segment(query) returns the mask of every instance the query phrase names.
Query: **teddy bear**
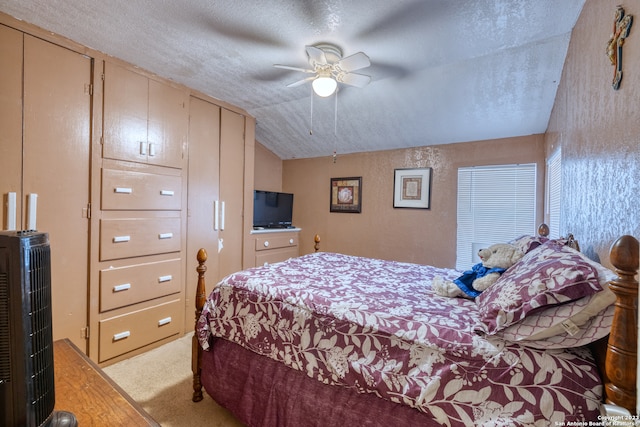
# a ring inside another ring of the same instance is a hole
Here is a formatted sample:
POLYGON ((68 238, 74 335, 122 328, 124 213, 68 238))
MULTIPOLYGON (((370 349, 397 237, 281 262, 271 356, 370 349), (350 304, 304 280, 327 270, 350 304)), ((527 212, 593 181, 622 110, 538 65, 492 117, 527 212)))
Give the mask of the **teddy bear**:
POLYGON ((458 278, 452 281, 446 280, 440 276, 436 276, 432 283, 432 288, 437 295, 448 297, 462 297, 474 299, 483 291, 496 282, 501 274, 523 257, 524 253, 517 247, 513 245, 504 243, 499 243, 479 250, 478 255, 481 260, 481 262, 473 266, 471 270, 466 271, 458 278))

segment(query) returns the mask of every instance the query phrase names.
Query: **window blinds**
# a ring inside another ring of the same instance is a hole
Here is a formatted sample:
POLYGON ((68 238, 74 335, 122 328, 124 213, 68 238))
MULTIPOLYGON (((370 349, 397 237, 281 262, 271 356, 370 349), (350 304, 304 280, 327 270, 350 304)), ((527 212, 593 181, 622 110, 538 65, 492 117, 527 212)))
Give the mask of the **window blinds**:
POLYGON ((467 270, 480 261, 476 256, 478 249, 496 243, 506 242, 523 234, 534 234, 536 229, 535 218, 536 194, 536 164, 524 164, 520 165, 506 165, 463 168, 458 168, 457 225, 457 254, 456 269, 467 270))

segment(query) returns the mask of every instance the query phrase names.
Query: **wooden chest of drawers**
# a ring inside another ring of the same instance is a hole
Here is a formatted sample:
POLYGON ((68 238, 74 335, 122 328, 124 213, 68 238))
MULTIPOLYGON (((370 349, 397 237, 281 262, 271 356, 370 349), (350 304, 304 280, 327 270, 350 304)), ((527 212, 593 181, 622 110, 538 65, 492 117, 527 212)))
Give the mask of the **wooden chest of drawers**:
POLYGON ((299 229, 289 229, 285 230, 254 230, 252 234, 254 242, 255 258, 255 266, 259 266, 269 264, 286 260, 286 259, 299 256, 299 229))

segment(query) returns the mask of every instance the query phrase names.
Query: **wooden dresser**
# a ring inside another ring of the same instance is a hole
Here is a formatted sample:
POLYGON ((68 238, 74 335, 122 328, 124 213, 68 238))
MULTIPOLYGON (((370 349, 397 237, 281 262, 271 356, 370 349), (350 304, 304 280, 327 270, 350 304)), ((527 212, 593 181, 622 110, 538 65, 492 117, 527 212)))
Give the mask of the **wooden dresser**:
POLYGON ((154 420, 94 363, 89 359, 68 339, 54 342, 55 399, 55 410, 71 412, 76 417, 79 426, 160 426, 154 420))
POLYGON ((254 242, 255 258, 255 266, 260 266, 286 260, 290 258, 299 256, 299 233, 301 229, 295 228, 293 229, 275 229, 253 230, 251 236, 254 242))

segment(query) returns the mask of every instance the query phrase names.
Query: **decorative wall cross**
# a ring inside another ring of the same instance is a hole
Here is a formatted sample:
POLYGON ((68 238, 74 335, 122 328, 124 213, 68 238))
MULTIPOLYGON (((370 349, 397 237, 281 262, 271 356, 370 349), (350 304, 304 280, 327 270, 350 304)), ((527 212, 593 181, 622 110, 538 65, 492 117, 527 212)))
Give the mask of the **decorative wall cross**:
POLYGON ((613 28, 613 32, 610 39, 607 44, 606 52, 612 64, 615 68, 612 86, 615 91, 619 88, 622 77, 622 49, 624 42, 628 35, 633 21, 633 15, 626 15, 624 9, 619 5, 616 10, 613 28))

